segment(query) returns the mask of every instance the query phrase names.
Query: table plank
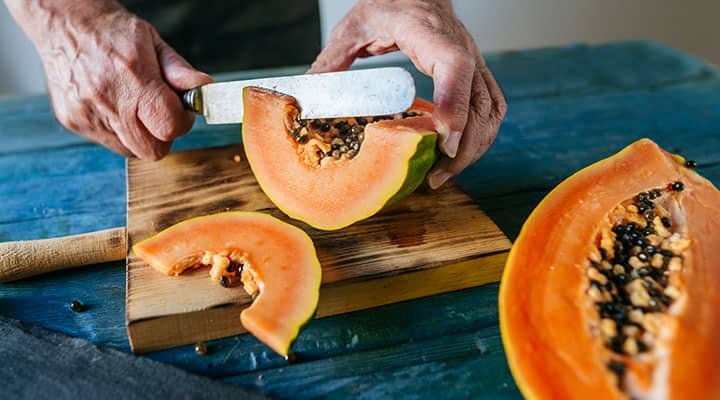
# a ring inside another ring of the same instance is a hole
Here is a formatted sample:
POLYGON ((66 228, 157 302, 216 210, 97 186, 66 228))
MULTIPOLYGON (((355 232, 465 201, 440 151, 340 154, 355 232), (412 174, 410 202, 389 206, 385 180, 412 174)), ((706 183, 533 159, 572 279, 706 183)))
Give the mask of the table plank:
POLYGON ((497 398, 511 395, 518 397, 508 368, 482 368, 489 363, 500 364, 504 361, 502 344, 497 326, 455 334, 447 334, 425 340, 415 340, 395 346, 362 352, 355 352, 339 357, 333 357, 270 370, 241 375, 226 380, 257 388, 270 395, 287 398, 294 397, 358 396, 362 398, 403 398, 409 393, 422 393, 422 397, 433 398, 444 398, 452 387, 452 397, 482 393, 484 398, 497 398), (468 362, 472 365, 461 369, 452 368, 454 364, 468 362))
MULTIPOLYGON (((415 301, 388 305, 376 308, 369 312, 356 312, 313 321, 298 338, 292 349, 300 361, 307 362, 346 355, 350 353, 397 346, 412 341, 427 340, 449 334, 497 326, 498 313, 496 299, 498 283, 420 299, 415 301), (412 303, 412 309, 407 308, 412 303)), ((235 338, 217 340, 208 342, 209 354, 204 357, 199 357, 190 351, 191 346, 152 353, 150 357, 157 360, 172 363, 184 369, 217 377, 230 377, 238 374, 261 371, 286 366, 284 359, 271 351, 250 335, 242 335, 235 338)))
MULTIPOLYGON (((522 222, 546 192, 576 169, 611 154, 640 136, 650 136, 668 149, 676 149, 699 162, 698 171, 719 185, 720 179, 720 76, 715 68, 671 48, 650 41, 593 46, 580 45, 559 48, 489 54, 486 58, 508 97, 509 111, 496 143, 482 160, 456 179, 511 238, 517 234, 522 222)), ((192 371, 250 385, 281 396, 356 395, 367 398, 431 394, 464 398, 476 393, 518 396, 509 376, 497 335, 497 284, 311 322, 295 346, 305 362, 290 367, 249 335, 210 342, 211 354, 202 358, 187 347, 154 353, 150 357, 192 371), (468 355, 448 342, 448 357, 443 357, 443 339, 465 339, 468 355), (494 351, 484 355, 469 341, 476 336, 494 351), (313 384, 312 371, 323 371, 327 379, 313 384), (426 352, 412 344, 426 342, 435 346, 426 352), (269 377, 263 386, 255 382, 258 372, 269 377), (363 373, 352 373, 355 362, 364 367, 363 373), (294 392, 281 388, 284 380, 294 392), (303 375, 303 365, 314 365, 303 375), (403 359, 404 350, 414 349, 403 359)), ((123 159, 88 143, 58 126, 53 120, 46 97, 0 100, 0 136, 5 144, 0 152, 0 240, 39 238, 87 231, 125 224, 123 159)), ((0 286, 0 313, 128 351, 124 321, 124 266, 120 262, 52 274, 0 286), (75 297, 91 306, 81 315, 67 310, 66 303, 75 297)), ((199 121, 191 133, 176 141, 174 150, 238 142, 239 126, 208 126, 199 121)), ((416 73, 419 95, 429 98, 433 83, 416 73)), ((256 76, 265 72, 246 72, 243 77, 256 76)))

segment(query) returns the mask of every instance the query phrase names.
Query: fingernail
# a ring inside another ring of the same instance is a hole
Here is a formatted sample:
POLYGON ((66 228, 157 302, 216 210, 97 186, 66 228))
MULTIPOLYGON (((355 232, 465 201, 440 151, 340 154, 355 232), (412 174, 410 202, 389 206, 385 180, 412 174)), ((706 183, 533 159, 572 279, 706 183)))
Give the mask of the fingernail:
POLYGON ((461 133, 456 131, 454 132, 450 132, 446 139, 443 143, 443 149, 446 155, 453 158, 457 155, 459 144, 461 137, 461 133))
POLYGON ((428 181, 429 186, 433 189, 437 189, 450 179, 453 175, 451 173, 444 171, 437 171, 429 176, 428 181))

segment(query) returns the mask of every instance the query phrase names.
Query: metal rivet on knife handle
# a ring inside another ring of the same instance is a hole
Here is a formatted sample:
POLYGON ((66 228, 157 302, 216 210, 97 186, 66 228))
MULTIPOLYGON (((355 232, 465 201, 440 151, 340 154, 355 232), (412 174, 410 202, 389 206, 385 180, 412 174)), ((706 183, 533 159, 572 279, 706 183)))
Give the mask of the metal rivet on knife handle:
POLYGON ((203 109, 202 94, 199 87, 187 91, 182 94, 182 101, 185 108, 199 114, 203 114, 203 109))

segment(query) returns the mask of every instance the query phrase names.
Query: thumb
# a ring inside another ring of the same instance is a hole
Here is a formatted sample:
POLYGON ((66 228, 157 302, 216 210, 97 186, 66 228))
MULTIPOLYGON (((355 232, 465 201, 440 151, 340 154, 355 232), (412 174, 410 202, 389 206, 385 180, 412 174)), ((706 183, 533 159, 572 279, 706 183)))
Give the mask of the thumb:
POLYGON ((181 56, 161 38, 155 32, 155 46, 161 71, 166 82, 176 91, 182 91, 191 89, 215 81, 209 75, 195 69, 181 56))
POLYGON ((338 71, 347 70, 358 55, 358 50, 354 49, 355 43, 341 39, 331 39, 319 54, 307 73, 317 73, 338 71))

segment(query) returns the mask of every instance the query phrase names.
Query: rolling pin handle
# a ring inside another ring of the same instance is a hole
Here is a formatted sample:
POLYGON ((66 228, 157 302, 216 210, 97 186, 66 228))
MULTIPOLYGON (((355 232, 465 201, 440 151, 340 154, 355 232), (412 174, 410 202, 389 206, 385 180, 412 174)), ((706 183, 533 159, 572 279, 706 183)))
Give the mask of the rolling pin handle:
POLYGON ((63 269, 124 259, 127 251, 126 229, 122 227, 70 236, 46 239, 10 242, 0 243, 0 282, 8 282, 63 269))

